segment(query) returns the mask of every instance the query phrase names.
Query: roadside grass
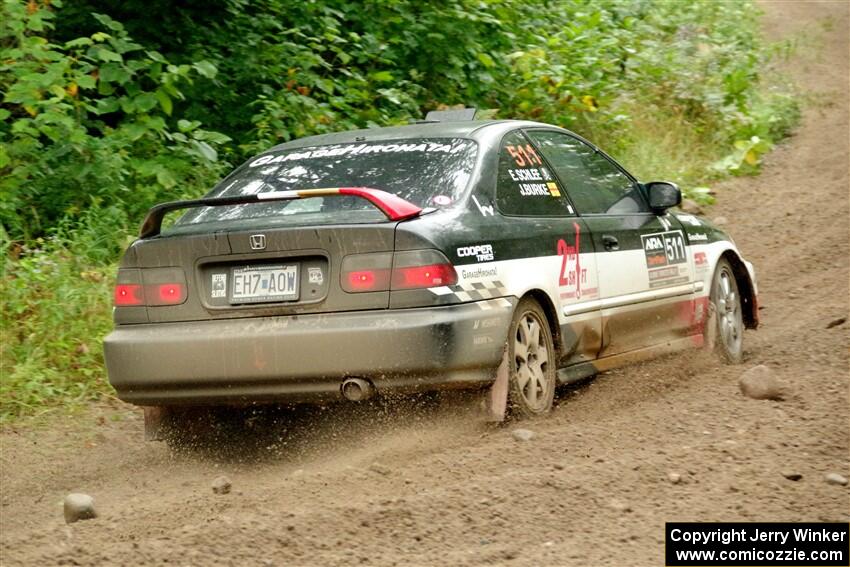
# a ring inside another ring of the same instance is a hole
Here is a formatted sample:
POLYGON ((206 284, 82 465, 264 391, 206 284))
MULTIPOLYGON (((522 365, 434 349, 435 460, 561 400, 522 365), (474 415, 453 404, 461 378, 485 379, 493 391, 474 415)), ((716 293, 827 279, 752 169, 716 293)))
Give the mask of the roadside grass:
POLYGON ((101 397, 112 392, 106 380, 101 343, 102 339, 111 327, 111 300, 115 265, 93 265, 86 257, 74 254, 62 241, 44 242, 44 247, 15 261, 5 261, 3 283, 0 287, 0 346, 0 424, 23 415, 35 414, 49 407, 71 405, 101 397))
POLYGON ((700 202, 704 202, 709 198, 702 186, 711 180, 718 178, 721 174, 711 172, 708 167, 723 155, 725 149, 710 137, 700 134, 697 128, 680 114, 667 114, 657 109, 641 109, 632 113, 629 127, 624 131, 625 143, 621 142, 619 147, 609 151, 620 163, 643 182, 659 180, 673 181, 678 184, 686 196, 700 202))

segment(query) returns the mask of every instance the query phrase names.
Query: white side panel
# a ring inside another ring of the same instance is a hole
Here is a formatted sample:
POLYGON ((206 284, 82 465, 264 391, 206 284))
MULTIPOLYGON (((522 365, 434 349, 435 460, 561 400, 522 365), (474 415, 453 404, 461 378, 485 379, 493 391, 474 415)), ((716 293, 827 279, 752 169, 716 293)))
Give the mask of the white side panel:
MULTIPOLYGON (((696 284, 702 286, 701 290, 696 293, 701 297, 706 297, 710 295, 710 288, 715 269, 720 258, 725 251, 730 250, 741 256, 735 245, 729 241, 719 241, 706 244, 693 244, 691 245, 694 268, 696 280, 696 284)), ((754 271, 751 271, 751 278, 755 286, 754 271)), ((748 265, 748 271, 752 267, 748 265)))
MULTIPOLYGON (((647 293, 653 297, 644 297, 640 293, 648 289, 648 273, 643 249, 580 255, 578 265, 581 275, 577 276, 575 259, 557 255, 541 257, 489 262, 456 266, 460 284, 482 284, 488 288, 495 282, 500 282, 507 295, 520 297, 532 289, 541 289, 549 295, 558 310, 561 324, 566 323, 567 316, 622 304, 624 300, 628 302, 642 302, 656 296, 660 299, 671 294, 679 296, 683 283, 657 287, 647 293), (600 296, 600 273, 608 276, 601 286, 609 290, 604 296, 600 296), (561 287, 562 269, 567 283, 561 287), (635 292, 636 285, 642 289, 635 292)), ((727 250, 737 250, 730 241, 723 241, 707 244, 691 245, 689 256, 696 278, 693 288, 697 296, 708 296, 714 269, 720 256, 727 250)), ((436 296, 452 293, 448 287, 429 288, 436 296)), ((682 263, 678 268, 682 277, 688 266, 682 263)))
MULTIPOLYGON (((566 324, 563 307, 591 303, 598 298, 598 282, 594 254, 580 254, 578 258, 566 254, 532 258, 489 262, 470 265, 456 266, 459 279, 458 285, 462 287, 475 284, 488 288, 495 283, 500 283, 508 295, 520 297, 532 289, 540 289, 548 295, 558 311, 560 324, 566 324)), ((445 288, 430 288, 432 292, 439 295, 445 293, 445 288)))

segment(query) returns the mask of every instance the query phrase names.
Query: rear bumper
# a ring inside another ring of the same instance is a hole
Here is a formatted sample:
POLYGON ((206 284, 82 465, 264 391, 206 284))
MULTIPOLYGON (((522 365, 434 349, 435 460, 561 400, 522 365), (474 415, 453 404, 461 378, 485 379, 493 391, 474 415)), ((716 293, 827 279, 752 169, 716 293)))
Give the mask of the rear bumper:
POLYGON ((486 301, 428 308, 170 323, 128 325, 120 326, 104 339, 105 358, 110 382, 121 399, 139 405, 246 403, 257 401, 301 402, 340 399, 340 381, 351 376, 369 378, 379 391, 410 391, 467 386, 492 380, 501 356, 513 308, 513 300, 495 299, 486 301))

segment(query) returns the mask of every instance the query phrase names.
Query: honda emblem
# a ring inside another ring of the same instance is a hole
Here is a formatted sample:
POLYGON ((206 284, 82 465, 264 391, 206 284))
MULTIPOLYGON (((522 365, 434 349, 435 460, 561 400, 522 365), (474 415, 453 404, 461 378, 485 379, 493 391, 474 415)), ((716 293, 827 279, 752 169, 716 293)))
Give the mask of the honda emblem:
POLYGON ((266 247, 266 236, 263 234, 255 234, 250 236, 250 245, 251 249, 256 250, 264 250, 266 247))

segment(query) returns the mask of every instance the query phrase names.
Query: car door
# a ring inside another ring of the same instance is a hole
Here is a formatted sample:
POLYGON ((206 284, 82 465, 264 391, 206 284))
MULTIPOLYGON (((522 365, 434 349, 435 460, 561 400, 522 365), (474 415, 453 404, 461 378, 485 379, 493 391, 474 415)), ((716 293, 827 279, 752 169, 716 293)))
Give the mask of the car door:
POLYGON ((599 284, 599 295, 603 328, 603 348, 600 356, 615 355, 688 336, 692 328, 693 275, 684 233, 678 220, 671 214, 656 215, 649 208, 640 185, 605 154, 577 137, 556 130, 532 129, 527 134, 554 171, 578 213, 589 229, 595 246, 599 284))
POLYGON ((495 200, 495 207, 501 217, 500 222, 494 225, 492 238, 502 258, 512 258, 510 268, 502 271, 507 286, 520 294, 533 289, 543 289, 552 300, 558 315, 558 330, 563 348, 559 366, 596 359, 601 345, 601 316, 597 302, 598 290, 594 247, 584 220, 578 216, 559 182, 523 134, 516 129, 504 136, 499 147, 495 200), (566 306, 574 308, 574 316, 568 317, 563 313, 566 306))

